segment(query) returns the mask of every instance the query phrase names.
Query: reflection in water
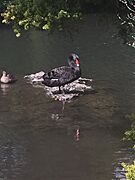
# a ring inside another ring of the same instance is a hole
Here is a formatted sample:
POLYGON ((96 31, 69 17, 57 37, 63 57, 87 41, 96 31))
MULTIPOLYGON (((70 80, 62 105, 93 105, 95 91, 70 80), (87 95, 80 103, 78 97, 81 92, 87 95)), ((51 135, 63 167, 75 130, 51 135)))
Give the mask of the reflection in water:
POLYGON ((19 173, 20 175, 23 170, 23 168, 26 164, 26 162, 24 158, 25 150, 23 146, 19 144, 13 144, 9 142, 8 143, 4 145, 2 143, 0 146, 0 180, 2 177, 2 180, 5 180, 14 179, 19 173))
POLYGON ((60 113, 51 113, 51 119, 56 121, 60 119, 63 115, 64 114, 65 104, 67 102, 63 101, 61 102, 62 106, 61 111, 60 113))
POLYGON ((4 94, 2 95, 7 95, 9 91, 10 85, 9 84, 5 84, 1 83, 0 85, 2 93, 4 94))
POLYGON ((79 141, 80 139, 80 129, 78 128, 76 129, 75 130, 75 137, 76 141, 79 141))
POLYGON ((62 114, 65 108, 65 105, 66 101, 62 101, 62 106, 63 104, 62 109, 62 114))
POLYGON ((114 164, 115 168, 114 166, 115 170, 114 171, 114 176, 118 179, 122 180, 126 180, 124 168, 122 167, 121 163, 124 162, 127 164, 131 164, 135 157, 134 150, 130 148, 126 149, 127 148, 123 148, 120 150, 115 152, 116 162, 114 164))
POLYGON ((62 106, 61 113, 51 113, 51 119, 56 122, 56 126, 59 127, 65 126, 66 125, 67 133, 68 135, 72 135, 75 140, 78 141, 80 140, 80 126, 76 124, 72 124, 74 122, 72 122, 73 120, 69 117, 71 116, 66 116, 64 115, 64 111, 66 103, 66 101, 62 101, 61 105, 62 103, 62 106), (68 121, 70 120, 72 123, 71 124, 68 122, 67 126, 66 124, 66 120, 68 119, 68 121))

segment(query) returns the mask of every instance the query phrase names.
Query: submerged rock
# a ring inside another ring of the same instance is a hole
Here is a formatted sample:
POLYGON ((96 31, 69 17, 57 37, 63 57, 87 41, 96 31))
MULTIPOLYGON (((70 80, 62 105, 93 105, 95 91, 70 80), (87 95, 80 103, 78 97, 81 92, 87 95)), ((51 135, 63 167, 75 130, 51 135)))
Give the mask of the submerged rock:
POLYGON ((52 98, 56 100, 63 101, 70 101, 72 98, 77 97, 81 94, 82 94, 89 91, 90 92, 94 91, 94 90, 91 85, 92 79, 83 78, 79 78, 79 79, 71 83, 67 84, 63 87, 63 92, 59 92, 59 88, 57 87, 49 87, 42 84, 43 78, 42 78, 45 73, 44 71, 39 71, 41 72, 37 72, 37 73, 24 76, 24 77, 27 81, 29 83, 33 85, 33 87, 37 87, 44 88, 46 90, 46 94, 52 98))

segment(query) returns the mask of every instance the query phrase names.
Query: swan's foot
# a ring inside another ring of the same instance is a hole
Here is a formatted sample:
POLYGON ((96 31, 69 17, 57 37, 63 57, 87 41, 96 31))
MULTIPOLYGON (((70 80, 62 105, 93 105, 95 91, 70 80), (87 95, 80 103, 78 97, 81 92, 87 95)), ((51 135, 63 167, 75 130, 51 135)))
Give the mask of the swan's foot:
POLYGON ((64 87, 65 86, 61 86, 61 88, 59 85, 59 93, 64 95, 65 94, 64 87))

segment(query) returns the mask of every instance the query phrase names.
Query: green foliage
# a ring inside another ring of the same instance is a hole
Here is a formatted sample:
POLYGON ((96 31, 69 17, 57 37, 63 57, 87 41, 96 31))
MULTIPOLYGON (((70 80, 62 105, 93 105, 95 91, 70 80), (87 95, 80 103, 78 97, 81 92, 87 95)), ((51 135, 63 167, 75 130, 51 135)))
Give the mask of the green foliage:
POLYGON ((122 165, 125 171, 126 179, 129 180, 135 180, 135 159, 133 163, 133 164, 128 165, 124 163, 122 163, 122 165))
POLYGON ((121 24, 120 29, 120 36, 123 38, 124 42, 125 43, 135 48, 135 0, 118 0, 119 2, 119 8, 120 6, 118 16, 120 20, 121 24))
POLYGON ((71 7, 71 3, 68 2, 70 1, 59 0, 59 2, 48 0, 45 1, 41 0, 12 0, 14 1, 9 1, 6 5, 6 9, 0 14, 3 18, 2 23, 9 24, 11 24, 16 35, 18 38, 21 34, 22 29, 23 30, 27 30, 31 28, 41 29, 45 30, 49 30, 54 27, 56 27, 61 30, 62 26, 62 25, 66 19, 77 19, 81 16, 80 15, 78 8, 79 7, 75 0, 72 3, 72 9, 71 7))
POLYGON ((131 128, 131 129, 125 132, 125 137, 122 139, 127 140, 135 140, 135 113, 133 113, 127 117, 132 121, 131 128))
POLYGON ((116 0, 65 0, 15 0, 0 0, 1 17, 3 18, 2 23, 6 24, 10 24, 13 28, 14 32, 15 32, 17 37, 19 37, 20 36, 22 31, 25 30, 32 28, 43 30, 50 30, 54 27, 62 31, 65 20, 75 20, 80 18, 81 14, 81 10, 84 11, 89 9, 89 7, 107 7, 108 9, 109 5, 113 10, 112 5, 113 7, 112 2, 118 1, 116 0))
MULTIPOLYGON (((132 164, 129 164, 129 165, 123 162, 121 165, 122 165, 125 171, 126 179, 129 180, 135 180, 135 159, 132 164)), ((135 113, 130 114, 132 115, 127 116, 129 120, 130 118, 131 122, 132 120, 131 129, 125 132, 125 135, 124 140, 135 140, 135 113)), ((135 149, 135 145, 134 144, 133 149, 135 149)))
POLYGON ((112 1, 115 1, 113 0, 109 0, 109 3, 108 0, 80 0, 80 2, 86 4, 86 3, 89 4, 87 3, 97 5, 103 4, 105 7, 105 2, 107 5, 107 1, 109 5, 112 1))

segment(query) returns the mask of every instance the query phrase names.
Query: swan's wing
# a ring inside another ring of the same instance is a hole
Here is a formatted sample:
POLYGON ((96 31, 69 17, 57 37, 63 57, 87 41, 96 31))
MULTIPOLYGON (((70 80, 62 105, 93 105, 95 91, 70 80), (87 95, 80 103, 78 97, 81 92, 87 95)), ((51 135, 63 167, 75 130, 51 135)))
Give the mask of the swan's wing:
POLYGON ((55 68, 50 71, 47 73, 49 77, 49 78, 53 79, 57 79, 58 77, 58 79, 62 77, 67 77, 67 74, 71 74, 72 70, 71 68, 66 66, 62 66, 62 67, 55 68))
POLYGON ((61 67, 58 69, 54 69, 54 72, 53 72, 55 76, 53 76, 57 79, 58 79, 59 82, 62 86, 62 84, 66 84, 71 82, 77 79, 77 75, 74 70, 75 69, 73 69, 70 67, 62 67, 61 69, 61 67))
POLYGON ((66 84, 71 82, 75 80, 76 80, 77 76, 73 68, 67 66, 63 66, 61 67, 55 68, 50 71, 46 73, 45 74, 43 77, 44 81, 44 85, 45 84, 52 87, 54 86, 58 86, 66 84))

